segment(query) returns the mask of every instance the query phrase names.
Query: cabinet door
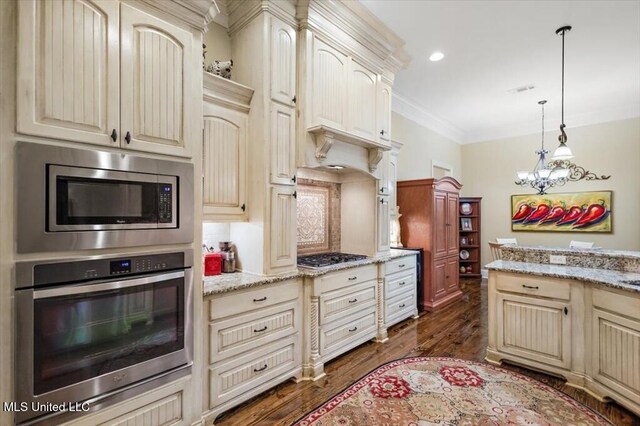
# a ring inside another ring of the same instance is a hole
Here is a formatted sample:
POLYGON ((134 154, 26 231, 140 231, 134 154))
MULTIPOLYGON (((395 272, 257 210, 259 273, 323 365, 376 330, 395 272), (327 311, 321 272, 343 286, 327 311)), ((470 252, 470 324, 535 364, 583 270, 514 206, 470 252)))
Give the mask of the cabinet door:
POLYGON ((296 170, 295 163, 295 109, 275 103, 274 102, 271 106, 271 167, 270 174, 272 183, 291 185, 295 184, 294 179, 296 170))
POLYGON ((568 311, 568 303, 535 298, 497 293, 497 345, 499 351, 512 354, 533 361, 564 368, 569 368, 571 360, 571 318, 568 311))
POLYGON ((192 43, 192 37, 189 32, 125 4, 121 4, 121 128, 124 139, 128 131, 130 137, 123 147, 136 150, 187 157, 191 156, 191 143, 200 131, 199 126, 189 125, 194 114, 199 114, 199 102, 194 101, 201 98, 192 86, 200 81, 195 74, 201 72, 194 57, 192 43))
POLYGON ((324 124, 342 130, 346 130, 346 110, 347 96, 346 89, 348 58, 344 55, 318 39, 314 37, 313 74, 312 79, 313 93, 310 101, 312 113, 311 125, 324 124))
MULTIPOLYGON (((597 381, 612 389, 633 401, 640 401, 640 343, 640 321, 629 316, 623 316, 594 308, 593 313, 592 333, 593 337, 591 351, 593 358, 593 370, 592 377, 597 381)), ((633 305, 624 301, 623 296, 616 294, 618 307, 631 306, 633 305)), ((624 312, 638 317, 639 313, 635 307, 634 311, 624 312)), ((634 305, 639 306, 637 298, 634 305)))
POLYGON ((396 214, 397 198, 397 166, 398 154, 392 151, 389 156, 388 179, 389 184, 390 214, 394 218, 396 214))
POLYGON ((447 255, 454 256, 458 256, 459 254, 459 201, 459 197, 457 194, 449 193, 447 195, 447 216, 446 223, 447 255))
POLYGON ((389 207, 388 198, 385 196, 378 196, 377 209, 377 252, 387 252, 390 248, 390 226, 389 207))
POLYGON ((391 104, 392 92, 391 86, 379 80, 378 84, 377 115, 377 127, 376 129, 379 142, 388 145, 390 144, 391 134, 391 104))
POLYGON ((17 2, 19 14, 18 36, 17 131, 21 133, 59 139, 105 145, 116 145, 119 141, 119 94, 119 23, 118 2, 98 0, 56 0, 42 1, 26 0, 17 2), (116 131, 115 142, 110 136, 116 131))
POLYGON ((447 194, 444 192, 434 191, 434 222, 433 230, 434 234, 432 238, 434 238, 433 257, 446 256, 448 252, 447 244, 449 236, 447 228, 449 228, 448 224, 447 205, 447 194))
POLYGON ((296 196, 295 187, 281 186, 273 186, 271 190, 270 247, 270 268, 295 267, 297 259, 296 216, 296 196))
POLYGON ((272 16, 271 21, 271 97, 272 100, 291 106, 295 105, 296 73, 296 33, 292 27, 272 16))
POLYGON ((432 294, 430 302, 434 302, 443 297, 447 294, 447 259, 440 259, 433 262, 434 266, 433 283, 431 283, 432 294))
POLYGON ((459 266, 458 255, 451 257, 447 258, 446 267, 446 285, 447 293, 454 293, 459 291, 459 276, 458 274, 459 270, 459 266))
POLYGON ((353 134, 372 140, 377 140, 376 131, 376 74, 370 71, 356 62, 352 60, 350 64, 348 95, 347 101, 348 109, 348 131, 353 134))
POLYGON ((237 220, 246 220, 246 189, 247 181, 246 150, 247 138, 246 134, 247 124, 247 116, 236 111, 226 109, 216 105, 204 103, 203 156, 203 196, 204 214, 206 219, 237 220))

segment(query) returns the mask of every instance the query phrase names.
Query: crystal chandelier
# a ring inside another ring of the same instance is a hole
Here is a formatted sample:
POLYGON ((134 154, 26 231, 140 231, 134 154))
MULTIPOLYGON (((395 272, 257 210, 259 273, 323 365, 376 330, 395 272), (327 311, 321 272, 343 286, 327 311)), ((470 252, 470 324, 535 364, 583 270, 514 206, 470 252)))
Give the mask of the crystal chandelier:
POLYGON ((542 111, 542 126, 541 149, 535 153, 540 156, 532 172, 524 171, 517 171, 518 179, 515 183, 521 186, 530 186, 538 191, 540 195, 545 194, 547 189, 556 186, 561 186, 565 184, 569 175, 569 170, 563 168, 550 166, 546 161, 546 157, 550 152, 544 148, 544 106, 547 100, 542 100, 537 103, 541 105, 542 111))
POLYGON ((572 159, 573 155, 570 149, 566 144, 568 138, 565 131, 564 116, 564 61, 565 57, 564 46, 565 33, 571 30, 572 26, 564 26, 556 30, 556 34, 562 35, 562 76, 561 109, 561 117, 560 134, 558 138, 560 144, 553 154, 552 161, 549 165, 546 161, 546 156, 550 152, 544 149, 544 106, 546 99, 538 102, 542 107, 542 146, 540 151, 535 151, 539 158, 533 172, 521 171, 517 172, 518 178, 517 184, 523 186, 530 186, 538 191, 540 195, 545 194, 547 189, 556 186, 564 185, 568 179, 570 171, 558 165, 567 163, 567 160, 572 159))

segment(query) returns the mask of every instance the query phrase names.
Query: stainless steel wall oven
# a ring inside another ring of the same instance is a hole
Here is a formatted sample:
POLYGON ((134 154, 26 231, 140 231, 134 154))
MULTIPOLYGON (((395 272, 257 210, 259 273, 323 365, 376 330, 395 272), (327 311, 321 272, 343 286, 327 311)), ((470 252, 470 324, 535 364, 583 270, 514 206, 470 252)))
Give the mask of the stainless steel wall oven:
POLYGON ((17 149, 18 252, 25 253, 149 245, 193 242, 193 165, 189 163, 161 160, 120 153, 78 149, 24 142, 18 142, 17 149))
MULTIPOLYGON (((125 256, 98 256, 75 261, 41 262, 20 262, 16 264, 16 401, 32 404, 66 404, 86 401, 96 406, 126 390, 144 391, 158 381, 188 374, 192 363, 193 293, 192 250, 175 252, 125 256)), ((27 411, 16 414, 17 423, 50 418, 52 413, 27 411)))

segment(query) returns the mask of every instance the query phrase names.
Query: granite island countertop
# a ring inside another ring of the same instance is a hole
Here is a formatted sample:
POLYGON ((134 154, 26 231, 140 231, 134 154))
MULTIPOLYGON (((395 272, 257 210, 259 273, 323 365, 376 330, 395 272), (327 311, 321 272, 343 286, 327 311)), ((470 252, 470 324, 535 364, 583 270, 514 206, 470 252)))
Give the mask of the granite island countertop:
POLYGON ((489 270, 533 275, 566 279, 573 279, 585 282, 597 284, 609 287, 640 293, 640 284, 636 285, 625 282, 625 281, 638 280, 640 283, 640 273, 627 272, 604 269, 597 269, 572 266, 512 261, 497 260, 484 266, 489 270))
POLYGON ((372 257, 356 261, 337 264, 319 268, 307 268, 299 267, 297 272, 291 272, 286 274, 274 276, 265 276, 242 272, 229 273, 220 275, 203 277, 203 296, 205 297, 237 290, 271 284, 301 277, 310 277, 312 278, 324 275, 328 273, 368 265, 386 262, 394 259, 419 254, 414 250, 405 250, 391 249, 389 256, 376 257, 372 257))

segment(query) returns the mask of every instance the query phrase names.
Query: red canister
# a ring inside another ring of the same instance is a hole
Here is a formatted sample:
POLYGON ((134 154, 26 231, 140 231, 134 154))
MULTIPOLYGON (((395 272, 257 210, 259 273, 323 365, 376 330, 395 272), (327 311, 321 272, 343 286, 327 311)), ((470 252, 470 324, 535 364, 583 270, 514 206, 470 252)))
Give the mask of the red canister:
POLYGON ((222 255, 219 253, 207 253, 204 257, 204 275, 207 276, 220 275, 221 273, 222 259, 222 255))

